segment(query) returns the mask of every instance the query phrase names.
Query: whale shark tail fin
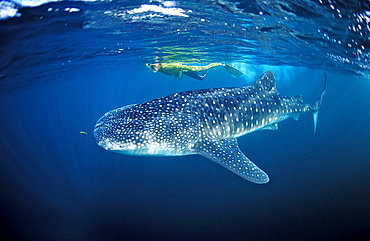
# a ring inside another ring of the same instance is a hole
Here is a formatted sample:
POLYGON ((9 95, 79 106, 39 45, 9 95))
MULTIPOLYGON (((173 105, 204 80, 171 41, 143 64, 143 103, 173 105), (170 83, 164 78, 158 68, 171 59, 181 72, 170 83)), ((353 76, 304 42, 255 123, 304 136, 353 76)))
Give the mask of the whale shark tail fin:
POLYGON ((315 134, 316 130, 318 115, 319 110, 323 99, 323 97, 325 93, 327 81, 326 72, 324 75, 325 77, 324 86, 321 94, 318 100, 311 106, 312 110, 312 112, 314 123, 314 133, 312 134, 315 134))
POLYGON ((228 72, 236 77, 239 77, 243 75, 243 73, 237 69, 227 64, 224 64, 224 67, 228 72))

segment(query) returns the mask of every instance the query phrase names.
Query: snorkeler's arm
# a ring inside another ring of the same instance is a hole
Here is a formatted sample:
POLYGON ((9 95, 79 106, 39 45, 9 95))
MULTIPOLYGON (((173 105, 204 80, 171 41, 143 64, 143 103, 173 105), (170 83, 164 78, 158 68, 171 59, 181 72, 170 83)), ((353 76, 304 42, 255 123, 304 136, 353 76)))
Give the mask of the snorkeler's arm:
POLYGON ((183 75, 183 70, 179 70, 178 75, 179 76, 174 76, 179 78, 177 79, 182 79, 183 75))

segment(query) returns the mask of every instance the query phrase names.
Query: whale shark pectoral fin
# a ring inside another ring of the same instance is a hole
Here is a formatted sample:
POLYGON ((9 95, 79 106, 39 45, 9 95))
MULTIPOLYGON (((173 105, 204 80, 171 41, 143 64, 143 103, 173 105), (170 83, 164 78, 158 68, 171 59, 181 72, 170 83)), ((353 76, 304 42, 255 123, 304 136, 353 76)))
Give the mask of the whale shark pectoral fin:
POLYGON ((195 151, 198 153, 219 164, 247 180, 259 184, 263 184, 268 182, 269 178, 267 174, 259 168, 242 153, 238 146, 236 139, 207 139, 198 144, 195 151))

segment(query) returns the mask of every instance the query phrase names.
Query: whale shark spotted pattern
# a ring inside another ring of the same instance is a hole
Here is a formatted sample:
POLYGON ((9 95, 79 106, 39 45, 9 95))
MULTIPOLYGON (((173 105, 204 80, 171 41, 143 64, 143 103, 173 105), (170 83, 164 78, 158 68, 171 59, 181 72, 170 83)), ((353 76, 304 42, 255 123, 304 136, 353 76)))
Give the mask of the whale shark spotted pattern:
POLYGON ((277 130, 277 123, 291 117, 297 119, 300 114, 307 112, 312 112, 314 119, 314 128, 316 129, 317 114, 325 91, 325 87, 319 99, 312 105, 303 103, 301 96, 291 97, 282 96, 277 92, 274 73, 270 71, 264 74, 251 86, 236 88, 215 88, 181 92, 139 104, 128 105, 108 112, 98 120, 94 130, 94 137, 97 144, 107 150, 132 155, 179 156, 193 154, 200 154, 230 170, 249 181, 260 184, 267 183, 269 179, 268 175, 258 167, 243 154, 239 148, 236 138, 245 134, 258 130, 266 129, 277 130))

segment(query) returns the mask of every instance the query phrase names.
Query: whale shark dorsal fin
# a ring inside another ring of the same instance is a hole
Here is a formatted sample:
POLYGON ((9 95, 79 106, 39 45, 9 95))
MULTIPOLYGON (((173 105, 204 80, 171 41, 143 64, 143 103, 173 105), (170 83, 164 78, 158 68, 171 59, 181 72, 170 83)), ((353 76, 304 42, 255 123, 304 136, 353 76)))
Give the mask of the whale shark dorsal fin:
POLYGON ((264 73, 253 85, 258 86, 263 90, 261 91, 267 92, 270 94, 274 93, 278 94, 278 92, 276 89, 276 81, 274 73, 272 71, 268 71, 264 73))
POLYGON ((247 180, 259 184, 263 184, 268 182, 269 178, 267 174, 259 168, 242 153, 238 146, 236 139, 211 139, 207 138, 198 143, 195 148, 195 153, 200 154, 226 168, 247 180))

